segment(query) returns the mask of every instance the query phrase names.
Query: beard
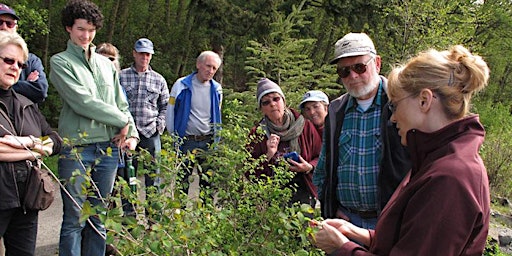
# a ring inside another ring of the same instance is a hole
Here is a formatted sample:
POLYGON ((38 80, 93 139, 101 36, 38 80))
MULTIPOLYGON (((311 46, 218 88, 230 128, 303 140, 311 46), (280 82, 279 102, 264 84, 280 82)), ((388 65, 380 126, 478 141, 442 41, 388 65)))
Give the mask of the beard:
POLYGON ((361 87, 354 87, 345 85, 345 87, 348 93, 353 97, 358 99, 362 99, 369 98, 379 85, 379 79, 380 79, 378 75, 377 75, 365 85, 361 87))

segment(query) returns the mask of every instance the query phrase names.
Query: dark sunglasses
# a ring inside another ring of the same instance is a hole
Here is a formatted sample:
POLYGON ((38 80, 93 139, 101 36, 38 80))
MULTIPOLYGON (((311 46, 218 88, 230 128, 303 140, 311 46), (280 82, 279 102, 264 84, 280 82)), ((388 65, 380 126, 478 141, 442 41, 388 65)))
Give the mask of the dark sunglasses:
POLYGON ((27 64, 19 62, 13 59, 5 57, 0 57, 0 59, 2 59, 4 63, 8 64, 9 65, 14 65, 16 62, 17 66, 21 69, 23 69, 27 68, 27 64))
POLYGON ((358 74, 362 74, 366 72, 368 63, 370 63, 374 58, 375 57, 371 57, 366 63, 359 63, 344 67, 339 67, 337 68, 337 72, 340 78, 345 78, 349 76, 351 70, 358 74))
POLYGON ((270 104, 272 102, 279 102, 281 99, 282 98, 277 96, 270 99, 271 100, 262 101, 261 104, 262 106, 266 106, 270 104))
POLYGON ((5 23, 8 28, 14 28, 16 26, 16 22, 11 21, 3 20, 0 19, 0 26, 1 26, 5 23))

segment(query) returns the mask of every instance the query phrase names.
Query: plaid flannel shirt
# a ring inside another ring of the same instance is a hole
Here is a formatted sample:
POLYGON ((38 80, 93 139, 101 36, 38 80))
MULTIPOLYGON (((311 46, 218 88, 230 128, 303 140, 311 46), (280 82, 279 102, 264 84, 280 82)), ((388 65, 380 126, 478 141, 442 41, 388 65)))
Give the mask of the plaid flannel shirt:
POLYGON ((144 72, 138 73, 133 65, 130 67, 122 70, 120 74, 120 82, 126 92, 129 105, 129 109, 135 121, 136 127, 140 135, 149 138, 157 132, 161 135, 165 128, 165 117, 169 95, 167 83, 163 76, 156 72, 150 67, 144 72))

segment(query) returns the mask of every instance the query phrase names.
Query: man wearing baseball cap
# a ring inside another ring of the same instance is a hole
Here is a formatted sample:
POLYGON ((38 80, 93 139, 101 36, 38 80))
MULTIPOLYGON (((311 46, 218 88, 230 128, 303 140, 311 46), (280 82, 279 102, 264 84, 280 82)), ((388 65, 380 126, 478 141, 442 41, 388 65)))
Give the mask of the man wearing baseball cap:
MULTIPOLYGON (((42 103, 47 96, 48 88, 48 83, 41 60, 34 54, 30 53, 27 62, 27 68, 22 70, 19 81, 13 85, 13 89, 36 103, 42 103)), ((16 33, 18 25, 17 24, 20 19, 12 8, 0 2, 0 29, 12 33, 16 33)))
POLYGON ((364 33, 349 33, 337 41, 334 48, 334 57, 330 63, 336 65, 339 78, 347 92, 335 100, 331 101, 325 123, 322 151, 313 179, 314 184, 318 187, 318 193, 321 203, 322 217, 327 218, 343 218, 360 227, 374 229, 376 224, 377 217, 410 167, 408 154, 400 142, 396 126, 389 120, 392 114, 387 108, 388 98, 386 91, 387 81, 385 77, 379 75, 381 64, 381 58, 377 53, 373 41, 364 33))
MULTIPOLYGON (((169 92, 166 81, 163 76, 158 73, 151 68, 150 63, 152 57, 154 53, 153 43, 148 38, 140 38, 135 42, 132 54, 135 62, 129 67, 121 71, 120 76, 120 82, 126 92, 130 111, 134 119, 140 140, 136 150, 145 149, 152 155, 154 159, 158 159, 161 151, 161 142, 160 137, 165 129, 165 118, 169 96, 169 92)), ((151 186, 156 185, 154 175, 146 175, 145 180, 145 186, 151 186)), ((134 163, 135 171, 138 167, 138 163, 135 158, 134 163)), ((160 170, 151 170, 156 174, 160 170)))

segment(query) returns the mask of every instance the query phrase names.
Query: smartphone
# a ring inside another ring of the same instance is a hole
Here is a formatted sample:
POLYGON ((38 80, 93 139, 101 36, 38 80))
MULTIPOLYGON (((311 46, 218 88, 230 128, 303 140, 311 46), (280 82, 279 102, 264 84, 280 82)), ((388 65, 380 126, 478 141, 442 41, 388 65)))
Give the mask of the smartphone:
POLYGON ((294 151, 292 152, 290 152, 283 155, 283 156, 286 160, 290 158, 296 162, 300 162, 298 153, 294 151))

